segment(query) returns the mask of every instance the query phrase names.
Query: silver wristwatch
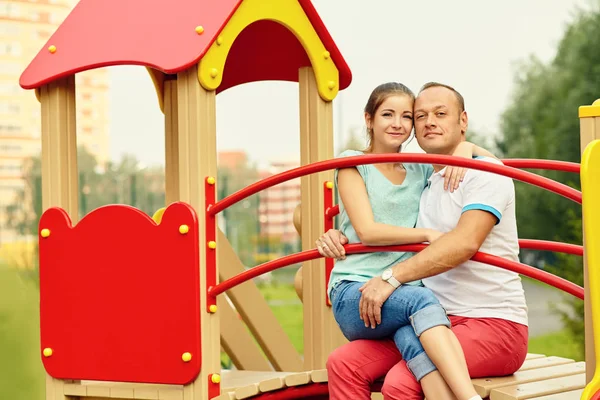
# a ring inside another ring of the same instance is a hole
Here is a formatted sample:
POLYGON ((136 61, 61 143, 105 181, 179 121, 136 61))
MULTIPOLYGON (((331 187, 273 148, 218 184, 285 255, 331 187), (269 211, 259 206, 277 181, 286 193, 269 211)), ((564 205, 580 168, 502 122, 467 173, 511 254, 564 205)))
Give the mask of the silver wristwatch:
POLYGON ((381 278, 385 281, 389 283, 395 288, 401 287, 401 283, 393 276, 393 272, 391 268, 387 268, 389 269, 384 270, 381 276, 381 278))

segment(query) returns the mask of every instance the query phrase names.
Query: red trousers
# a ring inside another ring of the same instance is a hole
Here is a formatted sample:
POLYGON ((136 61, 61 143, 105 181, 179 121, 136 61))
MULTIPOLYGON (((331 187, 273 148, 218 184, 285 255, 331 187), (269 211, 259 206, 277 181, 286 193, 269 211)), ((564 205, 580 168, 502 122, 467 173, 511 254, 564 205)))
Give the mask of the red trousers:
MULTIPOLYGON (((421 386, 407 367, 400 354, 393 340, 357 340, 346 344, 335 350, 329 357, 327 363, 330 399, 334 400, 338 399, 369 400, 371 396, 370 386, 376 381, 385 376, 382 392, 386 400, 422 400, 424 396, 421 386)), ((526 358, 528 346, 528 326, 501 319, 485 318, 470 318, 449 316, 452 323, 452 330, 461 344, 466 360, 471 378, 510 375, 519 369, 526 358)))

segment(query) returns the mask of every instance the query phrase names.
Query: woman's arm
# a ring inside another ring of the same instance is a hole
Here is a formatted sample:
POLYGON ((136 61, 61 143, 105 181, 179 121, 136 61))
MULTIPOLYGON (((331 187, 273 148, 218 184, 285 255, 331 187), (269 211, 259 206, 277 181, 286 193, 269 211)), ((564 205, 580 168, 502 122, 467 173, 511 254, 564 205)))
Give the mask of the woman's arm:
POLYGON ((466 141, 460 143, 456 150, 454 155, 470 154, 469 158, 473 156, 480 156, 494 158, 499 160, 499 158, 492 153, 485 149, 470 142, 466 141), (460 148, 462 150, 462 154, 457 154, 460 148))
POLYGON ((364 245, 393 245, 419 243, 429 241, 431 242, 442 234, 431 229, 407 228, 384 224, 375 222, 370 202, 368 196, 364 181, 356 168, 345 168, 338 171, 338 188, 341 200, 352 224, 359 238, 364 245))

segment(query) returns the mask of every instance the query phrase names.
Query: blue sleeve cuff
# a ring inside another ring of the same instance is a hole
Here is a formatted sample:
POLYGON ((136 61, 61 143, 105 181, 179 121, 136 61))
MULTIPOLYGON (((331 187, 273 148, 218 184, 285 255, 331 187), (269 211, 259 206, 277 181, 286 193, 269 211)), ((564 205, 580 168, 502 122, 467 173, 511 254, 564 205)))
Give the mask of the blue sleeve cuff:
POLYGON ((470 204, 464 207, 463 207, 462 211, 463 213, 470 210, 479 210, 486 211, 492 214, 497 218, 497 221, 496 226, 500 221, 502 216, 500 212, 496 209, 493 207, 479 203, 473 203, 475 204, 470 204))

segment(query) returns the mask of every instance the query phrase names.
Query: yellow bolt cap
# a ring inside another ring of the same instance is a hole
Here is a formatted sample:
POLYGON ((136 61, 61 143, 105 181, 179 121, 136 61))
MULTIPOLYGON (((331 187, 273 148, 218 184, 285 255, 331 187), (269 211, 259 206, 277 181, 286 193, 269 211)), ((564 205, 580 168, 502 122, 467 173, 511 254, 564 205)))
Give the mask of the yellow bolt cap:
POLYGON ((45 238, 50 236, 50 230, 46 228, 45 228, 41 230, 41 236, 45 238))
POLYGON ((208 177, 207 179, 207 183, 211 185, 215 184, 215 178, 213 177, 208 177))
POLYGON ((329 81, 328 86, 329 89, 332 90, 335 88, 335 82, 333 81, 329 81))
POLYGON ((48 51, 51 53, 55 53, 57 49, 56 46, 52 45, 48 47, 48 51))
POLYGON ((210 75, 212 78, 216 78, 218 74, 218 70, 216 68, 212 68, 210 72, 210 75))
POLYGON ((334 185, 333 186, 333 182, 329 181, 326 183, 326 187, 329 189, 332 189, 334 185))
POLYGON ((209 311, 212 313, 216 313, 217 309, 217 306, 213 304, 214 305, 209 306, 209 311))
POLYGON ((195 30, 197 34, 201 34, 205 31, 204 30, 203 26, 197 26, 195 29, 195 30))
POLYGON ((211 379, 212 383, 218 384, 219 382, 220 384, 221 379, 219 374, 212 374, 211 379))
POLYGON ((216 242, 214 241, 209 241, 208 243, 208 247, 211 249, 215 249, 216 247, 216 242))
POLYGON ((185 234, 189 232, 189 227, 186 225, 184 224, 179 227, 179 231, 181 234, 185 234))
POLYGON ((43 351, 43 355, 46 357, 51 357, 53 353, 53 350, 50 348, 45 348, 43 351))
POLYGON ((324 59, 329 59, 330 55, 331 54, 327 51, 323 52, 323 55, 324 59))
POLYGON ((182 354, 182 360, 185 362, 189 362, 192 358, 192 357, 191 353, 187 352, 186 352, 182 354))
POLYGON ((216 40, 216 44, 220 46, 222 44, 223 40, 222 36, 219 36, 216 40))

